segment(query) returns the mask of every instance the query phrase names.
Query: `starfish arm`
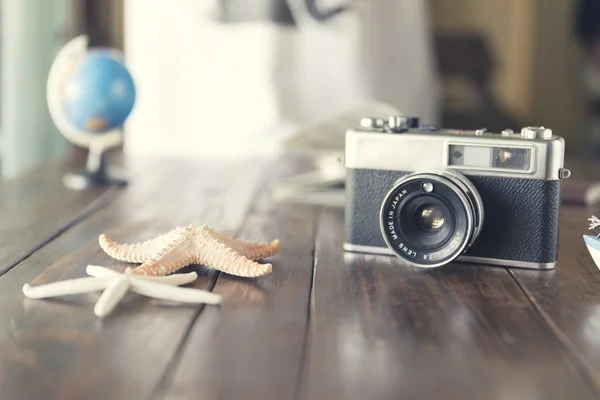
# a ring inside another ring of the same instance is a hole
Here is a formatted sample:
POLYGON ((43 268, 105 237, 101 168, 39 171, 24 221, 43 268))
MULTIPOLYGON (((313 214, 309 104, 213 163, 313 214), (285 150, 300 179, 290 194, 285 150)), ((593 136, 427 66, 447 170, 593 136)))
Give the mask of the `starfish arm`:
POLYGON ((153 277, 158 277, 169 274, 186 266, 194 263, 194 257, 183 251, 178 252, 177 246, 172 248, 167 248, 155 256, 155 257, 136 268, 132 269, 130 273, 133 275, 141 275, 153 277))
POLYGON ((273 255, 279 252, 280 248, 280 243, 278 239, 271 242, 250 242, 232 238, 225 238, 220 240, 241 255, 252 260, 259 260, 273 255))
POLYGON ((102 266, 91 265, 86 266, 86 273, 91 276, 97 277, 98 278, 111 277, 115 277, 123 275, 119 272, 102 266))
POLYGON ((105 289, 109 283, 110 278, 104 278, 86 277, 84 278, 80 278, 52 283, 44 285, 32 286, 25 284, 22 289, 23 293, 26 297, 36 299, 83 293, 105 289))
POLYGON ((242 242, 243 249, 243 255, 248 258, 252 260, 258 260, 266 258, 274 255, 279 252, 280 248, 280 243, 278 239, 273 241, 264 243, 260 243, 242 242))
POLYGON ((113 310, 116 305, 125 295, 130 286, 129 279, 124 276, 116 277, 111 279, 108 285, 96 303, 94 309, 94 313, 99 317, 103 317, 109 314, 113 310))
MULTIPOLYGON (((189 273, 154 277, 150 276, 136 275, 136 279, 142 279, 168 285, 173 285, 177 286, 186 284, 195 281, 198 276, 196 272, 191 272, 189 273)), ((123 274, 105 267, 100 266, 88 265, 86 269, 87 274, 96 277, 114 277, 123 276, 123 274)), ((132 269, 128 267, 125 271, 126 276, 132 274, 132 269)))
POLYGON ((154 253, 162 248, 170 235, 173 235, 173 231, 165 235, 161 235, 155 238, 143 242, 127 244, 120 244, 113 241, 104 234, 99 235, 99 243, 102 249, 111 257, 121 261, 138 263, 142 263, 151 259, 154 253))
POLYGON ((189 229, 183 229, 169 236, 169 240, 162 249, 153 255, 153 257, 131 271, 131 275, 161 276, 169 274, 190 264, 194 263, 195 259, 194 253, 190 251, 191 233, 189 229))
POLYGON ((260 264, 241 255, 225 245, 214 241, 213 243, 204 245, 204 251, 200 251, 197 262, 202 264, 232 275, 244 277, 255 277, 267 275, 272 271, 272 264, 260 264))
POLYGON ((132 288, 134 292, 147 296, 160 299, 182 302, 193 303, 219 304, 221 301, 221 295, 198 289, 189 288, 185 288, 163 285, 153 282, 134 279, 132 282, 132 288))
MULTIPOLYGON (((146 281, 153 282, 166 285, 177 286, 186 285, 184 284, 190 283, 196 280, 198 276, 195 271, 188 273, 180 273, 164 276, 155 276, 135 275, 135 279, 140 279, 146 281)), ((134 275, 133 270, 131 269, 126 270, 126 274, 134 275)))
POLYGON ((279 252, 280 248, 280 241, 276 240, 269 242, 255 242, 247 241, 223 235, 216 232, 204 225, 203 228, 208 235, 232 248, 234 250, 241 255, 252 260, 259 260, 273 255, 279 252))

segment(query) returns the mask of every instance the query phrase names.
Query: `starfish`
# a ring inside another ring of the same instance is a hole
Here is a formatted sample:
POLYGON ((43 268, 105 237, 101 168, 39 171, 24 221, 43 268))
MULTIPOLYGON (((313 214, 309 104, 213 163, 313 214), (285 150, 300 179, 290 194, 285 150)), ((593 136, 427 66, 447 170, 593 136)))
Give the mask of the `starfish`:
POLYGON ((122 273, 100 266, 87 265, 86 272, 90 277, 79 278, 36 286, 24 285, 22 291, 27 298, 37 299, 104 290, 94 307, 94 312, 98 317, 103 317, 109 314, 123 297, 129 289, 136 293, 155 298, 174 301, 192 303, 220 304, 222 296, 210 292, 198 289, 173 287, 196 281, 197 277, 196 272, 157 277, 150 277, 133 275, 129 273, 122 273))
POLYGON ((200 226, 191 225, 183 227, 179 226, 168 233, 143 242, 131 244, 117 244, 103 234, 99 236, 99 243, 101 247, 108 255, 117 260, 142 264, 129 272, 138 275, 159 276, 171 273, 190 264, 201 264, 229 274, 244 277, 255 277, 269 274, 272 270, 272 264, 260 264, 255 261, 276 254, 280 248, 279 240, 262 243, 245 241, 220 234, 205 225, 200 226))

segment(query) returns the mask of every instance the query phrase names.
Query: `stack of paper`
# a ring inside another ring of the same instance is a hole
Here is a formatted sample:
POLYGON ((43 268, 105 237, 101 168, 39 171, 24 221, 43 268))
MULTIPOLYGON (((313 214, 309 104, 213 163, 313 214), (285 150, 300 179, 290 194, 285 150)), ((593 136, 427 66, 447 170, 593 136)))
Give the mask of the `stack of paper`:
POLYGON ((287 139, 283 144, 290 150, 311 157, 314 161, 316 166, 313 171, 293 177, 280 183, 274 191, 275 198, 280 201, 340 207, 344 207, 345 169, 343 160, 345 145, 345 134, 347 130, 358 127, 361 117, 375 117, 386 118, 390 116, 399 114, 398 110, 389 104, 374 102, 368 103, 328 119, 304 127, 298 130, 296 134, 287 139))

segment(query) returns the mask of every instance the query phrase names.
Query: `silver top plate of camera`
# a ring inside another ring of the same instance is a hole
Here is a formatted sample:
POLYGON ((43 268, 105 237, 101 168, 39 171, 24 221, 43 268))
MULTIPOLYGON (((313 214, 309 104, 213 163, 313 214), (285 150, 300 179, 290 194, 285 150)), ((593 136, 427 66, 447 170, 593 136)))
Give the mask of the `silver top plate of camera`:
POLYGON ((363 119, 360 128, 347 131, 345 162, 346 168, 374 169, 398 171, 411 171, 445 169, 454 169, 466 175, 482 175, 544 180, 557 180, 564 178, 564 138, 553 134, 551 130, 543 127, 525 127, 519 133, 508 130, 498 133, 488 132, 484 129, 472 130, 459 130, 424 128, 415 127, 415 121, 410 119, 404 121, 392 116, 389 124, 383 123, 379 120, 371 124, 363 119))

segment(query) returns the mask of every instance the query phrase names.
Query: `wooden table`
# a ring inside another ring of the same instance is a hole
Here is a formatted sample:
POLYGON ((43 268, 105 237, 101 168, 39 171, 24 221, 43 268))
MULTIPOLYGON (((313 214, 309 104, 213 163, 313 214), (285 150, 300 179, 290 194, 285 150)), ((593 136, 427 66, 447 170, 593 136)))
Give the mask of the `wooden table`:
POLYGON ((550 272, 458 265, 431 270, 407 268, 391 257, 358 256, 346 261, 342 252, 343 212, 335 209, 273 203, 269 193, 277 181, 301 168, 290 159, 273 165, 249 161, 225 163, 125 159, 130 184, 124 188, 104 188, 75 192, 61 186, 62 174, 72 166, 70 160, 60 160, 0 186, 0 399, 381 399, 588 399, 600 397, 600 274, 586 250, 581 235, 587 232, 587 217, 600 210, 571 207, 562 210, 559 268, 550 272), (257 279, 240 279, 197 266, 200 277, 194 286, 223 294, 224 303, 220 306, 163 305, 143 296, 131 294, 104 320, 92 314, 96 294, 69 296, 56 300, 29 300, 20 293, 24 283, 41 284, 85 275, 85 265, 94 264, 124 269, 126 265, 108 258, 98 246, 98 237, 102 232, 119 241, 142 240, 166 231, 179 224, 204 223, 226 233, 253 240, 281 239, 282 250, 273 260, 273 274, 257 279))

